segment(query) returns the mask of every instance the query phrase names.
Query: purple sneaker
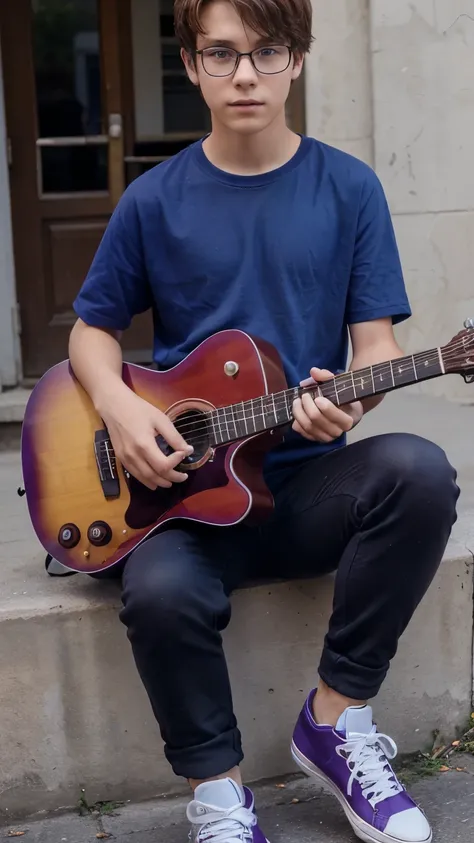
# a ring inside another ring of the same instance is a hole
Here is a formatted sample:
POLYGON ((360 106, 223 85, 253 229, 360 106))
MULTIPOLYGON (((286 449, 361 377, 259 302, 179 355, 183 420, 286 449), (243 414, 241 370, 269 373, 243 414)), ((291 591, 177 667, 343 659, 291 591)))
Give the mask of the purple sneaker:
POLYGON ((204 843, 208 841, 215 843, 269 843, 264 836, 258 826, 255 811, 253 794, 247 787, 241 788, 230 778, 202 783, 195 789, 194 800, 189 803, 187 810, 187 816, 193 827, 189 836, 190 843, 204 843))
POLYGON ((340 802, 357 837, 368 843, 430 843, 433 834, 425 817, 398 780, 389 763, 397 755, 397 747, 391 738, 378 732, 372 720, 372 710, 369 706, 349 707, 341 716, 335 728, 325 725, 317 726, 312 713, 312 704, 316 692, 312 691, 300 715, 293 734, 292 754, 296 762, 305 774, 325 783, 340 802))

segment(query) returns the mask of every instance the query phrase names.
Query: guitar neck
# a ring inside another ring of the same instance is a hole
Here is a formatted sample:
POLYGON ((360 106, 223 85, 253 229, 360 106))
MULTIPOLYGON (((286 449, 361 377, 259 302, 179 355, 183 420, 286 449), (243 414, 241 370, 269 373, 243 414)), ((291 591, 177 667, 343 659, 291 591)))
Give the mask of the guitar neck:
POLYGON ((287 425, 293 421, 293 402, 305 393, 318 394, 327 398, 338 406, 374 396, 446 374, 441 348, 436 348, 425 352, 395 359, 339 375, 323 383, 307 387, 296 387, 277 393, 270 394, 215 410, 210 415, 213 439, 216 446, 240 440, 264 431, 287 425))

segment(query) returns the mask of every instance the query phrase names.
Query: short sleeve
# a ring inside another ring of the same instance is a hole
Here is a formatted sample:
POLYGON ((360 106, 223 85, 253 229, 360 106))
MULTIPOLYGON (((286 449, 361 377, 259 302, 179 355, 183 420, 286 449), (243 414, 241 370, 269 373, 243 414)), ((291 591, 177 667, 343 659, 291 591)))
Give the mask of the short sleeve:
POLYGON ((130 191, 125 191, 110 220, 83 285, 73 305, 75 312, 85 323, 94 327, 108 328, 122 331, 128 328, 134 316, 147 310, 152 306, 152 296, 148 281, 141 242, 141 233, 135 198, 130 191))
POLYGON ((381 183, 373 170, 367 168, 368 175, 361 192, 358 221, 346 313, 347 325, 391 316, 394 324, 403 321, 412 315, 406 291, 397 243, 387 201, 381 183))

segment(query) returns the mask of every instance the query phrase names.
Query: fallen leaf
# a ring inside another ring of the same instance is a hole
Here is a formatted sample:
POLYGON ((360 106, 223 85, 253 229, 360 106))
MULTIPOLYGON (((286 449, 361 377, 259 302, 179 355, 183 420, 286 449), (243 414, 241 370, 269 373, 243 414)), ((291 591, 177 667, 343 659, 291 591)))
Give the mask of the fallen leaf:
POLYGON ((460 740, 457 740, 452 742, 452 746, 456 747, 460 745, 460 740))
POLYGON ((461 772, 465 772, 466 768, 462 768, 458 767, 457 766, 456 771, 461 772))
POLYGON ((286 786, 286 784, 282 783, 276 785, 277 788, 285 788, 286 786))
POLYGON ((301 801, 297 798, 293 798, 292 801, 293 804, 296 804, 300 802, 301 801))
POLYGON ((111 836, 110 835, 104 832, 100 832, 96 834, 96 838, 99 839, 107 839, 111 836))
POLYGON ((24 831, 18 831, 10 830, 8 833, 8 837, 17 837, 24 836, 26 832, 24 831))
POLYGON ((444 765, 439 768, 440 770, 440 772, 446 772, 450 770, 450 767, 444 765))

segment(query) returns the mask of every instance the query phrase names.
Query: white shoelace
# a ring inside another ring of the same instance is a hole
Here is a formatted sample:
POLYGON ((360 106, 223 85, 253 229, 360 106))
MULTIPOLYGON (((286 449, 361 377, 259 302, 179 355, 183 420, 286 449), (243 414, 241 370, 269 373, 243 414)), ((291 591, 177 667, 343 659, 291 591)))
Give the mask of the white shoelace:
POLYGON ((205 811, 205 806, 201 806, 195 802, 188 807, 188 818, 191 822, 202 826, 195 839, 195 843, 205 843, 210 840, 214 843, 252 843, 253 839, 252 829, 256 822, 256 818, 252 811, 239 805, 227 810, 211 813, 205 811))
POLYGON ((348 768, 352 771, 347 788, 347 793, 351 797, 353 784, 356 780, 361 786, 362 794, 374 808, 380 802, 399 793, 403 792, 403 788, 397 780, 388 762, 397 756, 397 747, 394 741, 388 736, 377 732, 375 724, 372 730, 368 735, 350 739, 335 749, 338 755, 345 758, 348 768))

